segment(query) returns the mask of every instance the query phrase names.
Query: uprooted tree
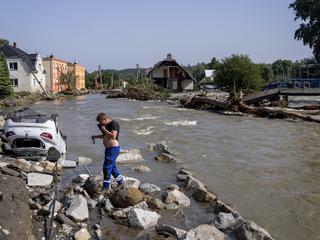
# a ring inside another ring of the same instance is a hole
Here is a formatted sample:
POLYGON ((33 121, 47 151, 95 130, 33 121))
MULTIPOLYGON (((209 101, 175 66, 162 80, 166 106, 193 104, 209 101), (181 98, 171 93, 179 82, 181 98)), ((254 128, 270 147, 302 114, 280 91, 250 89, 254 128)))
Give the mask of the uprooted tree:
POLYGON ((60 72, 60 84, 63 85, 67 86, 67 90, 73 94, 77 95, 82 93, 76 88, 76 82, 77 78, 73 72, 69 71, 66 72, 60 72))

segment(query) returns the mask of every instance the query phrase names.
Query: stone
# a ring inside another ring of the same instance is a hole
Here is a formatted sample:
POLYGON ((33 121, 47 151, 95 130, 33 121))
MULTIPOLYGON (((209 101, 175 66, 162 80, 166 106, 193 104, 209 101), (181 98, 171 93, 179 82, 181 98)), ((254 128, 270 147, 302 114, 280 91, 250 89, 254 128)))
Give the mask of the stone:
POLYGON ((10 163, 10 167, 16 170, 21 171, 29 172, 30 170, 31 165, 30 162, 29 162, 24 159, 15 159, 14 161, 10 163))
POLYGON ((108 197, 105 201, 105 205, 104 208, 107 213, 111 213, 114 209, 114 207, 109 198, 108 197))
POLYGON ((150 209, 156 209, 154 210, 164 209, 164 204, 160 199, 156 198, 152 198, 147 200, 147 204, 150 209))
POLYGON ((1 167, 1 172, 4 174, 11 176, 18 177, 20 176, 20 173, 14 170, 7 167, 3 167, 2 169, 1 167))
POLYGON ((9 165, 9 163, 5 162, 0 162, 0 169, 9 165))
POLYGON ((87 219, 89 216, 88 208, 86 199, 81 195, 77 195, 71 200, 71 204, 69 208, 67 209, 66 214, 68 216, 78 221, 82 221, 87 219))
POLYGON ((183 239, 185 236, 187 232, 187 231, 181 229, 175 228, 175 227, 164 224, 157 224, 156 227, 156 232, 160 235, 164 235, 166 237, 172 236, 176 238, 177 239, 183 239))
POLYGON ((214 224, 217 228, 223 232, 231 232, 245 220, 237 213, 236 212, 232 213, 225 213, 221 212, 215 217, 214 222, 214 224))
POLYGON ((77 165, 78 164, 74 161, 68 160, 62 160, 61 163, 62 167, 65 168, 75 168, 77 165))
POLYGON ((123 211, 126 215, 132 208, 137 208, 145 210, 148 210, 148 206, 146 202, 147 201, 143 201, 133 206, 129 206, 129 207, 123 209, 123 211))
POLYGON ((219 200, 217 200, 213 206, 213 212, 216 214, 220 213, 218 212, 231 213, 236 211, 230 206, 224 203, 219 200))
POLYGON ((90 176, 85 182, 83 186, 83 187, 91 197, 94 197, 99 190, 101 189, 102 185, 102 178, 99 176, 90 176))
POLYGON ((89 240, 91 239, 91 235, 90 234, 86 228, 82 228, 82 229, 75 233, 74 235, 74 239, 77 240, 89 240))
POLYGON ((275 240, 267 231, 252 221, 244 221, 235 231, 235 233, 236 239, 241 240, 275 240))
POLYGON ((227 239, 227 236, 224 234, 222 232, 212 225, 202 224, 204 225, 199 225, 199 226, 188 231, 184 239, 187 240, 206 240, 204 239, 213 240, 223 240, 227 239))
POLYGON ((62 226, 63 232, 67 234, 68 235, 70 235, 73 229, 73 227, 69 225, 66 224, 62 224, 62 226))
POLYGON ((140 190, 146 194, 150 194, 156 192, 160 192, 161 190, 161 188, 153 184, 148 183, 144 183, 139 186, 139 190, 140 190))
POLYGON ((127 187, 120 189, 114 193, 114 194, 111 199, 112 203, 117 207, 124 208, 131 206, 133 206, 143 201, 144 195, 139 189, 130 187, 127 187))
MULTIPOLYGON (((58 212, 61 208, 61 204, 60 202, 56 200, 55 203, 54 212, 54 216, 56 216, 58 212)), ((51 212, 50 209, 51 205, 53 202, 53 200, 52 200, 45 206, 43 207, 47 209, 48 209, 49 213, 53 212, 52 211, 52 210, 51 208, 51 212)))
POLYGON ((174 205, 175 205, 178 207, 186 207, 190 206, 190 199, 184 194, 178 190, 170 190, 172 191, 167 191, 163 197, 164 201, 163 201, 166 207, 166 208, 170 209, 175 208, 174 205))
POLYGON ((180 189, 178 185, 174 184, 172 184, 165 189, 170 190, 179 190, 180 189))
POLYGON ((4 128, 5 123, 5 119, 3 115, 0 115, 0 128, 4 128))
MULTIPOLYGON (((43 168, 44 168, 43 172, 52 174, 56 169, 56 163, 55 163, 48 161, 43 161, 40 163, 43 168)), ((59 168, 58 169, 59 171, 59 168)))
POLYGON ((185 188, 191 193, 195 192, 196 190, 201 189, 206 190, 206 188, 204 184, 200 181, 194 177, 190 175, 188 175, 185 183, 185 188))
POLYGON ((79 156, 78 159, 78 165, 80 166, 84 165, 88 165, 92 163, 93 161, 91 158, 87 157, 79 156))
POLYGON ((74 181, 77 183, 83 183, 90 177, 89 174, 79 174, 78 176, 74 181))
POLYGON ((69 226, 75 227, 77 226, 76 223, 75 223, 69 218, 63 214, 57 214, 56 218, 59 223, 62 224, 71 225, 69 226))
POLYGON ((209 192, 205 189, 200 188, 200 189, 195 190, 192 194, 192 197, 198 202, 213 202, 218 198, 215 195, 209 192))
POLYGON ((184 175, 188 175, 193 176, 193 173, 192 172, 187 170, 183 168, 179 169, 178 175, 179 174, 184 175))
POLYGON ((53 177, 52 175, 37 173, 30 173, 26 176, 28 176, 27 180, 28 182, 28 186, 38 186, 45 187, 51 185, 51 184, 53 181, 53 177))
POLYGON ((118 211, 114 211, 112 214, 112 216, 116 219, 125 219, 127 218, 127 214, 122 210, 116 210, 118 211))
POLYGON ((96 229, 94 230, 100 229, 100 224, 94 224, 93 228, 96 229))
POLYGON ((97 206, 98 202, 92 199, 87 199, 87 202, 88 208, 95 208, 97 206))
POLYGON ((5 229, 1 229, 1 230, 3 233, 4 234, 8 236, 10 233, 9 231, 5 229))
POLYGON ((160 162, 168 163, 171 162, 176 163, 178 162, 176 158, 169 154, 165 153, 163 153, 159 154, 159 155, 155 157, 155 161, 156 160, 160 162))
POLYGON ((160 217, 156 212, 148 211, 150 210, 145 210, 137 208, 132 208, 128 213, 127 218, 128 216, 128 220, 130 227, 132 227, 142 229, 147 229, 153 227, 157 225, 158 220, 160 217))
POLYGON ((32 164, 31 168, 30 166, 30 171, 35 172, 43 172, 44 170, 45 169, 41 166, 36 164, 32 164))
POLYGON ((101 230, 99 229, 97 230, 96 231, 96 235, 98 240, 103 240, 103 235, 101 230))
POLYGON ((134 171, 141 172, 150 172, 151 171, 149 167, 141 165, 139 166, 134 168, 134 171))
POLYGON ((137 179, 132 177, 128 177, 124 176, 123 178, 124 182, 124 185, 127 187, 135 188, 139 188, 141 181, 137 179))
POLYGON ((181 182, 185 182, 187 178, 188 175, 182 174, 178 174, 176 175, 177 181, 181 182))
POLYGON ((165 153, 169 154, 171 153, 168 146, 167 145, 165 141, 161 141, 163 142, 153 143, 148 145, 147 149, 150 151, 154 151, 158 153, 158 154, 165 153))
POLYGON ((135 163, 143 161, 143 159, 141 153, 139 149, 132 149, 128 150, 123 150, 119 155, 116 160, 117 163, 135 163))

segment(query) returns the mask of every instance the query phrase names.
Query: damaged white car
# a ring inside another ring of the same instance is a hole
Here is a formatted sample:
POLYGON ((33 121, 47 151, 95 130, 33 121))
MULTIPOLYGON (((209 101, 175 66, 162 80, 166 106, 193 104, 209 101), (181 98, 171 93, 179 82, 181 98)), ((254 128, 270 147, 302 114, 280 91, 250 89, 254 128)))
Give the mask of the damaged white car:
POLYGON ((5 152, 9 152, 16 156, 19 156, 28 159, 42 159, 46 158, 50 147, 54 147, 60 154, 61 158, 65 159, 67 154, 66 137, 61 132, 59 128, 59 119, 57 114, 53 114, 49 117, 41 113, 35 111, 29 108, 25 108, 7 115, 1 140, 5 142, 2 147, 5 152))

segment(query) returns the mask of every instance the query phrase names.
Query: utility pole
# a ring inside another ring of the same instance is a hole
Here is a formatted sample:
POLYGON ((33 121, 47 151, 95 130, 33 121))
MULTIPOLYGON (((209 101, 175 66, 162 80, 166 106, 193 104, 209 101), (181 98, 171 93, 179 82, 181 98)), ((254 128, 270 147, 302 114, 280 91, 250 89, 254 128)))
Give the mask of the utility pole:
POLYGON ((100 82, 101 86, 101 89, 103 89, 102 75, 101 72, 101 65, 98 65, 99 73, 100 82))
POLYGON ((136 64, 136 80, 140 79, 139 78, 139 64, 136 64))
POLYGON ((112 72, 111 79, 111 89, 113 89, 113 74, 112 72))

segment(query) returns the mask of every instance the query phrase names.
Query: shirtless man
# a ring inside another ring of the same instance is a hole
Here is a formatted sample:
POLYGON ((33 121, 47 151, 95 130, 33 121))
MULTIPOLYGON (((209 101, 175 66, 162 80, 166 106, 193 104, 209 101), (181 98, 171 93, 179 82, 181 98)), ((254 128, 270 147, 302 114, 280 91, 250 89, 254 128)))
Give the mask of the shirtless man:
POLYGON ((96 119, 98 123, 99 121, 98 127, 102 133, 102 135, 93 135, 91 138, 94 144, 96 139, 103 139, 103 143, 105 148, 105 155, 103 167, 104 178, 103 185, 103 189, 109 189, 111 181, 111 174, 116 180, 119 186, 124 183, 123 177, 119 172, 116 166, 116 159, 120 152, 120 146, 118 141, 119 131, 119 124, 104 113, 99 113, 96 119))

